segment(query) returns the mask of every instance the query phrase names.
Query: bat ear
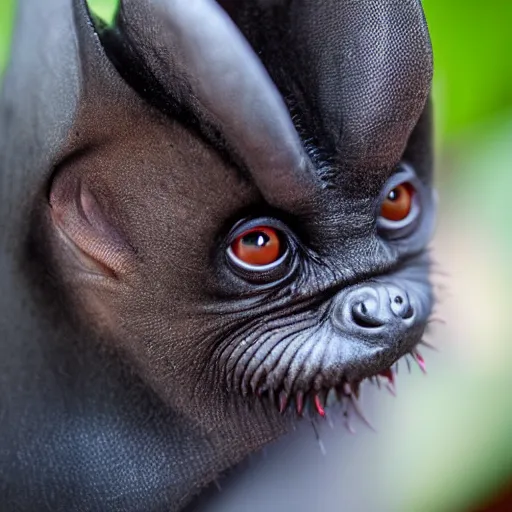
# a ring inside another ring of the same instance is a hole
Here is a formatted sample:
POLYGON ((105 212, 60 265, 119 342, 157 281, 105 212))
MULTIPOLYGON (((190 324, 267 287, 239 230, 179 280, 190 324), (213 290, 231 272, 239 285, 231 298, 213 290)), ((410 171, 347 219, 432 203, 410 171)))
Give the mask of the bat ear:
POLYGON ((336 153, 336 160, 340 166, 358 169, 390 169, 400 160, 410 135, 424 109, 430 89, 432 76, 432 53, 429 35, 420 0, 308 0, 293 2, 286 0, 255 0, 251 2, 241 2, 234 12, 235 19, 255 48, 279 87, 291 98, 304 131, 330 153, 336 153))
POLYGON ((307 66, 307 78, 310 82, 309 87, 326 131, 334 140, 341 162, 367 168, 389 167, 397 163, 401 157, 410 134, 424 109, 430 89, 432 76, 432 53, 429 35, 420 0, 376 0, 354 1, 327 0, 320 2, 296 2, 290 17, 295 44, 307 66))
POLYGON ((122 0, 115 26, 101 36, 105 50, 121 75, 143 96, 168 114, 189 124, 193 121, 202 130, 219 135, 231 154, 250 172, 256 184, 269 203, 289 210, 310 194, 316 178, 282 98, 261 62, 226 12, 214 0, 122 0))
MULTIPOLYGON (((76 142, 76 136, 80 129, 80 118, 101 106, 101 102, 113 97, 112 91, 124 84, 106 57, 94 29, 85 0, 19 0, 16 25, 10 62, 4 78, 0 95, 0 171, 9 194, 3 194, 0 208, 5 209, 13 229, 20 229, 12 215, 19 215, 21 220, 26 219, 35 194, 45 193, 46 183, 56 163, 76 142)), ((84 140, 83 133, 79 133, 80 138, 84 140)))

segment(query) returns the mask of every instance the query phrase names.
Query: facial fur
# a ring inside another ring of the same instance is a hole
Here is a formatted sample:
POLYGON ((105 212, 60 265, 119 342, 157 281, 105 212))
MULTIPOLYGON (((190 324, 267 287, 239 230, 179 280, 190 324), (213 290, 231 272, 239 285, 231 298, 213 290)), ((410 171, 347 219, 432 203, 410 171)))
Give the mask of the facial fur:
MULTIPOLYGON (((50 238, 68 290, 81 302, 85 321, 105 333, 167 401, 187 415, 217 413, 220 404, 268 400, 269 394, 283 412, 291 403, 300 415, 305 397, 323 404, 329 390, 336 389, 341 396, 367 378, 386 371, 420 342, 432 305, 425 248, 431 234, 434 209, 430 184, 404 156, 411 134, 400 127, 398 134, 378 134, 371 118, 369 130, 404 150, 400 153, 376 154, 372 165, 369 153, 362 162, 344 161, 343 151, 325 147, 300 149, 311 177, 306 184, 290 176, 288 190, 265 189, 272 177, 265 177, 262 186, 235 163, 241 158, 230 139, 221 151, 209 137, 209 111, 196 110, 199 132, 148 105, 139 95, 135 84, 122 84, 124 98, 105 99, 108 118, 83 110, 77 122, 81 134, 53 177, 48 210, 50 238), (280 232, 288 255, 279 268, 264 273, 237 268, 226 255, 237 231, 260 225, 272 227, 280 232), (413 225, 398 235, 379 226, 379 211, 393 182, 413 182, 420 212, 413 225), (101 133, 112 117, 121 120, 114 136, 101 133)), ((133 30, 129 17, 132 4, 120 13, 117 40, 107 29, 100 38, 118 67, 139 65, 145 54, 124 56, 122 46, 133 30)), ((427 98, 424 94, 414 114, 405 119, 411 125, 418 123, 427 98)), ((291 97, 297 111, 307 108, 297 97, 291 97)), ((177 92, 163 90, 160 103, 177 92)), ((426 73, 428 68, 411 77, 414 84, 426 73)), ((302 137, 308 132, 297 113, 302 137)), ((314 126, 322 126, 323 118, 317 118, 314 126)), ((392 107, 402 112, 402 105, 392 107)))

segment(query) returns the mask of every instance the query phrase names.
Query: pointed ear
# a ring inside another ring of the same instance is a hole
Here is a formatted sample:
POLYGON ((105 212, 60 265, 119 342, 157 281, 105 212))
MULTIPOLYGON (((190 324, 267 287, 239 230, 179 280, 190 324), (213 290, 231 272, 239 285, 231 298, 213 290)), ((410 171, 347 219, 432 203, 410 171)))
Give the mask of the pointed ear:
POLYGON ((295 43, 307 66, 307 79, 325 128, 333 138, 341 160, 353 165, 368 168, 390 167, 397 163, 401 157, 409 136, 424 109, 430 89, 432 77, 432 51, 429 35, 420 0, 325 0, 321 2, 308 1, 295 3, 290 16, 295 43))
POLYGON ((225 11, 212 0, 195 0, 188 2, 177 0, 122 0, 115 29, 102 40, 108 54, 120 71, 131 69, 131 74, 124 79, 133 81, 138 74, 136 87, 140 94, 160 95, 160 109, 172 106, 170 115, 189 119, 197 116, 199 124, 209 123, 215 131, 219 132, 230 149, 250 172, 256 184, 269 203, 288 210, 310 195, 317 178, 302 145, 283 100, 258 58, 225 11))
POLYGON ((391 168, 400 160, 410 134, 424 109, 430 89, 432 76, 432 52, 429 35, 420 0, 305 0, 294 2, 286 0, 254 0, 250 2, 241 1, 237 11, 236 21, 253 45, 278 85, 294 106, 305 133, 319 142, 328 152, 337 154, 336 159, 340 166, 361 169, 391 168))

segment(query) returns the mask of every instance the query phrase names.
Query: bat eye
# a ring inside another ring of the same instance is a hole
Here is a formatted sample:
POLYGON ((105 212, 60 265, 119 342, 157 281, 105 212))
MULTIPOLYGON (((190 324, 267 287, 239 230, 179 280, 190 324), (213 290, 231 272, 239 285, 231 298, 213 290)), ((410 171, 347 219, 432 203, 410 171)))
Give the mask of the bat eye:
POLYGON ((415 190, 411 184, 406 182, 398 185, 389 192, 381 206, 380 216, 385 219, 392 222, 397 222, 405 220, 410 214, 412 209, 415 190))
POLYGON ((254 268, 256 270, 265 269, 278 263, 284 255, 285 244, 283 242, 279 231, 273 228, 264 226, 259 226, 241 233, 231 244, 229 252, 232 259, 241 266, 254 268))
POLYGON ((400 243, 407 241, 407 251, 416 243, 420 245, 424 243, 427 237, 426 232, 431 233, 434 209, 432 201, 433 197, 431 187, 420 180, 411 166, 402 162, 397 171, 391 176, 382 190, 381 198, 376 205, 376 214, 377 220, 376 225, 379 236, 385 240, 400 243))

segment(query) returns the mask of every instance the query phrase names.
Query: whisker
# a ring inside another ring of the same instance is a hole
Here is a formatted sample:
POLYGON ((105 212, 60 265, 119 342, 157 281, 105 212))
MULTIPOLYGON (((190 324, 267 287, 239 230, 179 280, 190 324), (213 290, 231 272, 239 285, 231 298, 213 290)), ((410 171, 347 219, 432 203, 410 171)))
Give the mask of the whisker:
POLYGON ((427 340, 423 339, 418 343, 421 344, 423 346, 427 347, 427 348, 436 352, 440 352, 439 348, 426 341, 427 340))
POLYGON ((326 450, 324 445, 320 437, 319 433, 315 424, 313 420, 311 420, 311 424, 313 428, 317 442, 318 442, 321 452, 325 457, 326 454, 326 450))
POLYGON ((431 316, 428 320, 427 322, 430 323, 439 323, 445 325, 447 324, 446 320, 444 318, 437 316, 431 316))
POLYGON ((358 417, 362 420, 365 425, 371 430, 376 433, 377 432, 376 430, 366 416, 359 404, 358 400, 353 397, 355 396, 351 395, 350 399, 350 403, 358 417))

